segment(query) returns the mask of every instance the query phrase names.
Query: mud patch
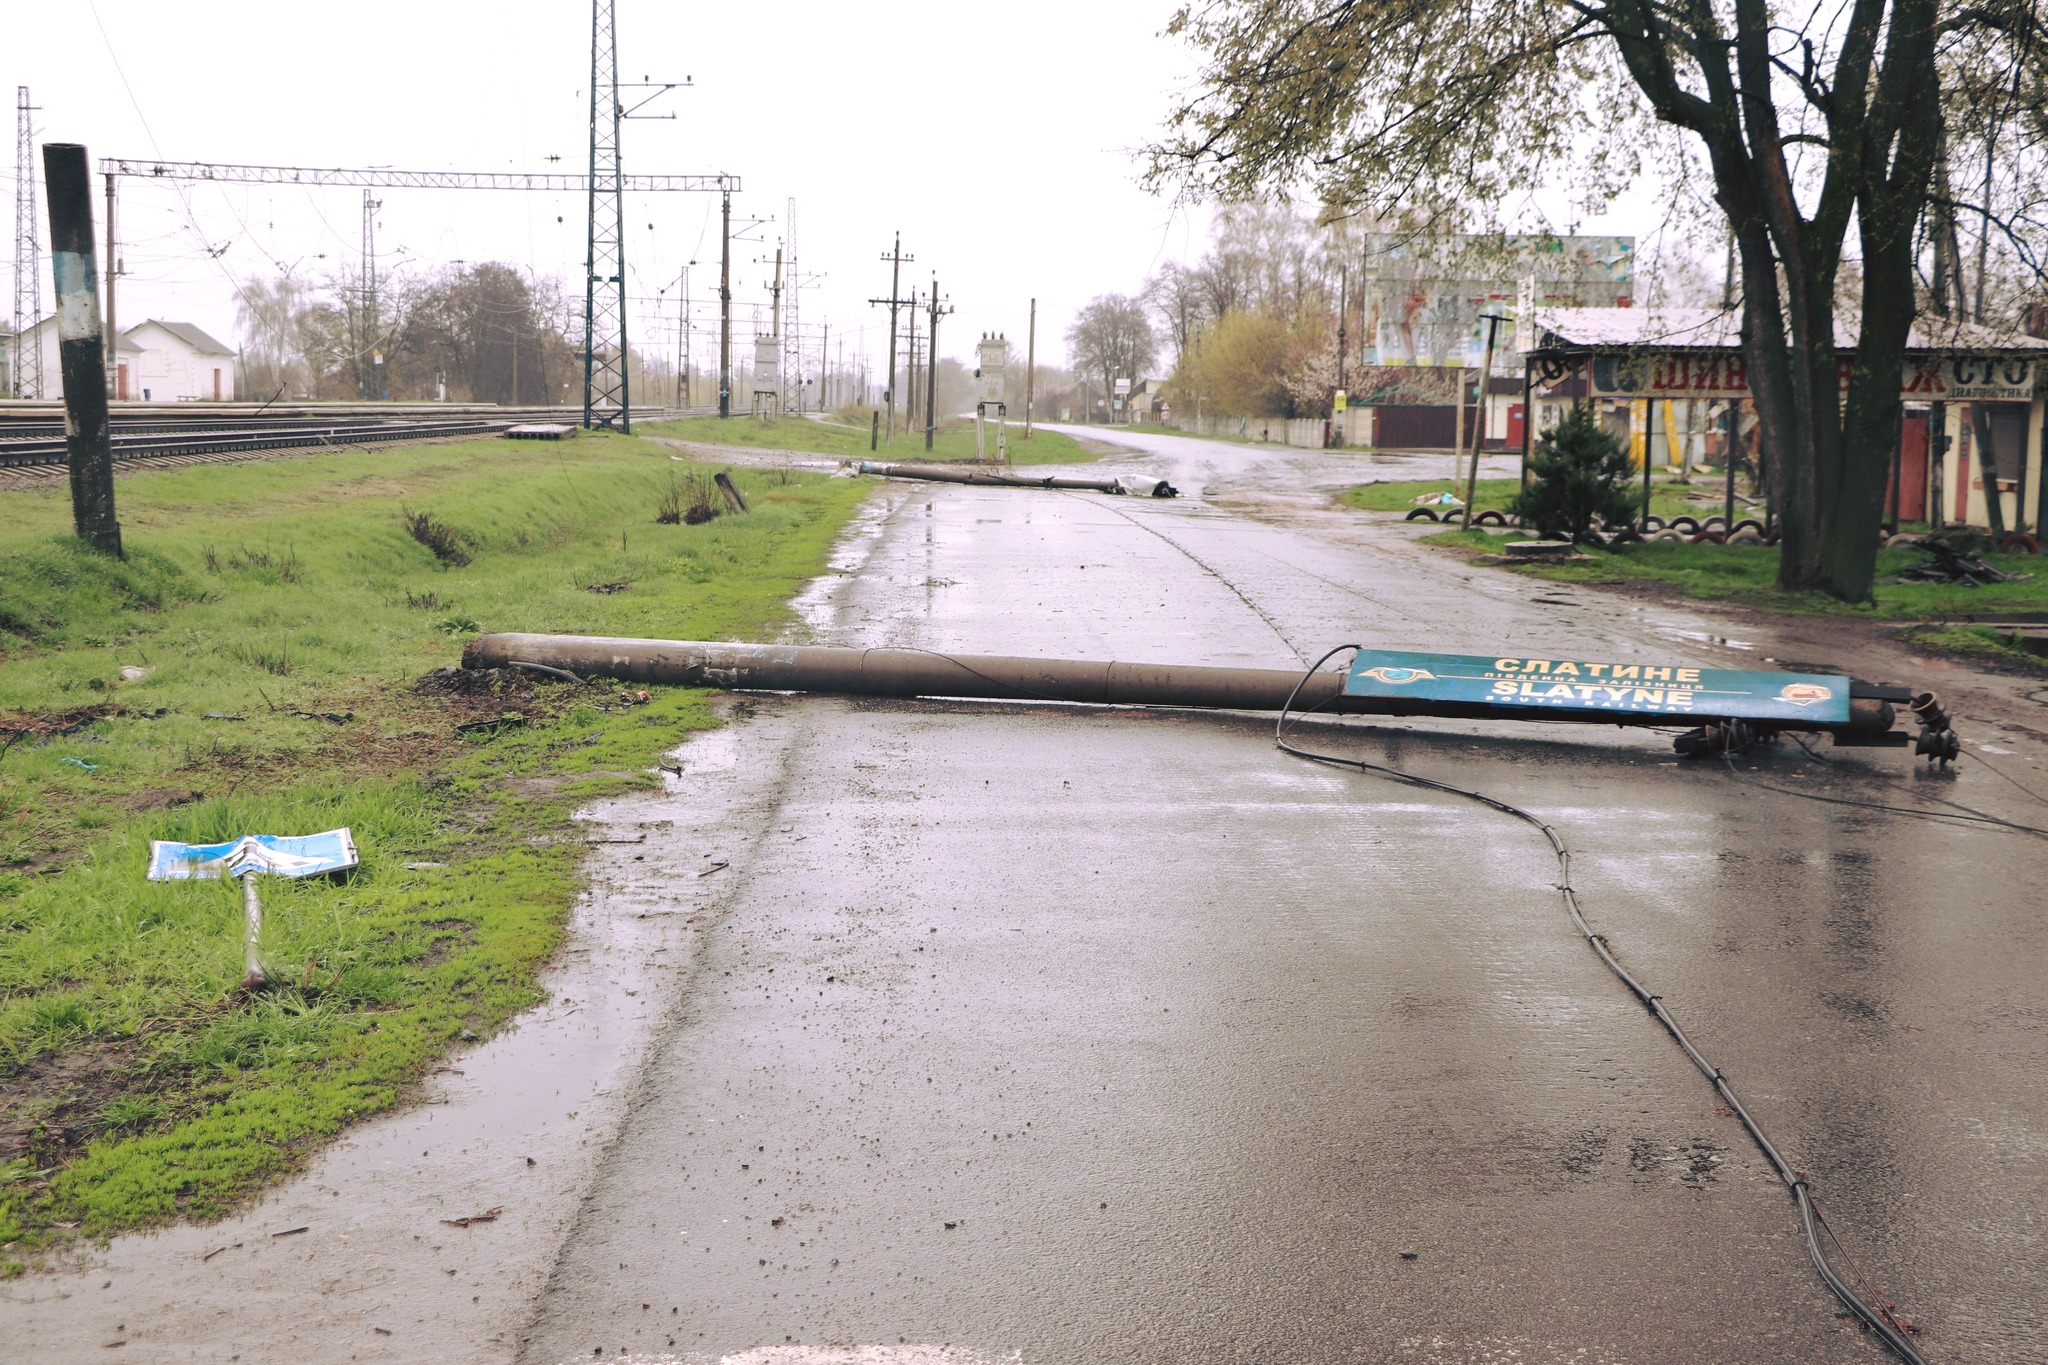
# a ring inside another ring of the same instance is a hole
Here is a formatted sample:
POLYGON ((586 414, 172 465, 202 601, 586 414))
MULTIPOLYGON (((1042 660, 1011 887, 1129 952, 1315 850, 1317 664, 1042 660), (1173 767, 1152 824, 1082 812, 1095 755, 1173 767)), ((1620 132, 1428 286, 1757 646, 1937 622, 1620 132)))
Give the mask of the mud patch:
POLYGON ((0 1068, 0 1167, 25 1159, 31 1173, 70 1164, 92 1140, 108 1132, 148 1126, 162 1116, 151 1086, 144 1082, 146 1039, 137 1037, 70 1048, 34 1057, 17 1066, 0 1068))
POLYGON ((186 788, 151 788, 131 794, 123 800, 128 809, 139 813, 174 808, 204 800, 206 795, 203 791, 186 788))

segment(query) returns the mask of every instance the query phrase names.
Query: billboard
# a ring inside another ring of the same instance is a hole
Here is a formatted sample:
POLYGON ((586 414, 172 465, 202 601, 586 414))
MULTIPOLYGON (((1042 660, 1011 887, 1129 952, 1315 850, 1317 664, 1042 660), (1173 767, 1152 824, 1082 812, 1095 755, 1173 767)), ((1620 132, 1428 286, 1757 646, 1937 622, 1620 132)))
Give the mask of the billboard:
POLYGON ((1476 366, 1483 362, 1488 313, 1505 319, 1496 339, 1497 360, 1514 348, 1513 321, 1524 306, 1627 307, 1633 302, 1634 238, 1617 236, 1477 235, 1406 236, 1375 233, 1366 238, 1365 274, 1361 290, 1368 364, 1418 366, 1476 366))
POLYGON ((1724 670, 1615 661, 1595 662, 1523 657, 1455 656, 1361 649, 1354 656, 1344 688, 1345 695, 1466 702, 1507 709, 1546 708, 1577 712, 1645 712, 1711 719, 1732 718, 1844 725, 1850 718, 1849 679, 1831 675, 1724 670))
MULTIPOLYGON (((1745 357, 1736 349, 1683 351, 1648 350, 1594 354, 1590 359, 1590 395, 1602 398, 1746 398, 1750 396, 1745 357)), ((2034 397, 2047 364, 2027 354, 1908 356, 1901 375, 1901 396, 1912 401, 2029 401, 2034 397)), ((1839 387, 1846 395, 1854 367, 1853 356, 1837 357, 1839 387)))

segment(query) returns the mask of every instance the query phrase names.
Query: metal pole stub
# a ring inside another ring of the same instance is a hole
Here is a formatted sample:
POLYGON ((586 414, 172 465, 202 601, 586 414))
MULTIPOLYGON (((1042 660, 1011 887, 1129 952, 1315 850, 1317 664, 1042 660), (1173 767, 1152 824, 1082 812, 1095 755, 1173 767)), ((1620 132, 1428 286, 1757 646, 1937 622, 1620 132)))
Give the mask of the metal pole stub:
POLYGON ((93 189, 85 146, 77 144, 46 143, 43 150, 50 229, 69 473, 76 535, 104 552, 122 556, 121 533, 115 507, 105 344, 99 301, 92 214, 93 189))

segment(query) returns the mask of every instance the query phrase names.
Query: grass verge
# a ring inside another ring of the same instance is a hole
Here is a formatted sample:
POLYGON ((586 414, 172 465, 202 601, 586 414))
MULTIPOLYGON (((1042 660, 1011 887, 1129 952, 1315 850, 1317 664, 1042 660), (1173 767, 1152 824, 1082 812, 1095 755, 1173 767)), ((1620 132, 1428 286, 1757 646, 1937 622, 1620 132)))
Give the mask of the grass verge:
MULTIPOLYGON (((921 426, 916 432, 899 431, 894 441, 884 440, 877 451, 869 452, 869 427, 832 420, 786 417, 770 424, 737 415, 731 419, 689 418, 641 425, 641 434, 706 443, 792 451, 848 459, 970 461, 975 457, 974 422, 955 419, 944 422, 934 434, 934 449, 925 453, 921 426)), ((1067 434, 1036 429, 1029 441, 1022 440, 1020 423, 1011 422, 1007 439, 1007 450, 1013 465, 1032 465, 1085 462, 1097 458, 1067 434)), ((992 428, 987 437, 992 452, 994 437, 992 428)))
POLYGON ((393 1105, 454 1039, 490 1033, 537 999, 535 976, 556 946, 580 877, 572 811, 590 799, 646 782, 657 755, 713 720, 702 691, 651 688, 646 702, 613 688, 464 675, 416 686, 479 629, 764 639, 786 620, 788 599, 823 567, 832 540, 864 492, 857 482, 775 471, 733 470, 753 510, 700 525, 655 525, 656 508, 681 469, 664 448, 629 438, 584 436, 563 446, 487 441, 141 474, 118 485, 130 559, 109 561, 71 540, 65 489, 0 495, 0 1277, 56 1240, 226 1212, 349 1123, 393 1105), (219 840, 247 832, 304 833, 352 826, 364 865, 346 879, 267 883, 263 951, 275 988, 252 998, 236 993, 239 899, 231 882, 148 883, 143 875, 150 839, 219 840))
MULTIPOLYGON (((1895 621, 1941 621, 2009 615, 2022 618, 2048 611, 2048 566, 2041 558, 2022 554, 1987 554, 1983 558, 2005 572, 2034 575, 2023 581, 1973 586, 1893 581, 1899 573, 1924 557, 1905 547, 1879 551, 1874 605, 1851 605, 1819 593, 1787 594, 1776 590, 1777 547, 1654 542, 1609 547, 1582 547, 1583 559, 1550 563, 1534 562, 1509 565, 1514 571, 1556 580, 1594 584, 1661 584, 1696 599, 1732 601, 1780 613, 1852 616, 1895 621)), ((1433 543, 1471 552, 1498 550, 1501 538, 1479 531, 1448 531, 1426 538, 1433 543)))
POLYGON ((2048 676, 2048 657, 2029 649, 2017 633, 1983 625, 1924 624, 1912 626, 1901 632, 1901 638, 1924 650, 1992 666, 1995 670, 2035 676, 2048 676))

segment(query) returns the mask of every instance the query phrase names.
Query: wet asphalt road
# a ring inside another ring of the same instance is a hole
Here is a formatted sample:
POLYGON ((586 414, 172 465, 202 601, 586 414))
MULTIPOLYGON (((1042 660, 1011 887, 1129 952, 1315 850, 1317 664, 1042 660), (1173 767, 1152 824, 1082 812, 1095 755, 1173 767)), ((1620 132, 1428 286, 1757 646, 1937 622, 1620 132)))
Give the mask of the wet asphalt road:
MULTIPOLYGON (((1790 1201, 1700 1076, 1571 931, 1540 836, 1475 804, 1284 756, 1262 717, 764 696, 679 750, 682 777, 589 810, 589 879, 539 1006, 498 1037, 456 1048, 411 1105, 347 1133, 304 1172, 229 1219, 76 1247, 52 1270, 0 1284, 0 1358, 37 1361, 668 1362, 710 1365, 1150 1365, 1185 1362, 1878 1362, 1882 1351, 1847 1322, 1807 1263, 1790 1201)), ((1339 643, 1760 667, 1776 661, 1940 688, 1973 755, 1951 779, 1919 775, 1900 751, 1769 752, 1728 765, 1679 766, 1655 732, 1505 724, 1303 725, 1300 740, 1496 793, 1553 821, 1576 850, 1574 881, 1595 927, 1673 1008, 1815 1188, 1854 1268, 1918 1324, 1930 1362, 2046 1362, 2043 841, 2030 835, 1808 800, 1816 795, 1960 814, 1942 801, 2048 828, 2048 811, 1983 764, 2048 794, 2048 686, 1915 659, 1858 627, 1758 621, 1514 576, 1415 545, 1421 528, 1332 506, 1346 483, 1441 474, 1446 463, 1144 437, 1102 469, 1170 477, 1182 501, 886 484, 801 604, 802 637, 830 643, 1298 667, 1339 643)))
MULTIPOLYGON (((755 841, 667 1000, 668 1013, 516 1348, 523 1362, 635 1358, 762 1362, 1873 1361, 1881 1357, 1808 1267, 1789 1199, 1702 1079, 1573 934, 1554 893, 1555 865, 1535 833, 1472 804, 1284 757, 1259 719, 1123 710, 773 698, 735 730, 739 754, 776 775, 755 841)), ((2048 811, 1973 762, 1953 781, 1915 777, 1903 752, 1776 752, 1731 766, 1677 766, 1656 734, 1423 721, 1402 727, 1305 726, 1309 741, 1497 793, 1556 823, 1579 857, 1575 881, 1594 925, 1671 1005, 1817 1191, 1853 1265, 1918 1324, 1930 1360, 2044 1361, 2044 967, 2039 838, 1799 799, 1760 785, 1917 807, 1937 798, 2037 824, 2048 811)), ((1484 570, 1412 545, 1414 529, 1330 508, 1330 487, 1441 467, 1149 437, 1105 467, 1167 476, 1190 495, 1176 503, 948 487, 892 486, 805 610, 815 641, 983 652, 1300 666, 1336 643, 1762 666, 1766 657, 1921 684, 1936 666, 1816 627, 1784 631, 1484 570)), ((2030 685, 1954 678, 1967 738, 2042 791, 2043 717, 2030 685)))

